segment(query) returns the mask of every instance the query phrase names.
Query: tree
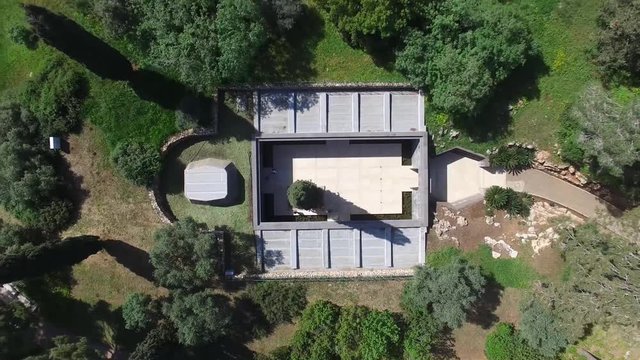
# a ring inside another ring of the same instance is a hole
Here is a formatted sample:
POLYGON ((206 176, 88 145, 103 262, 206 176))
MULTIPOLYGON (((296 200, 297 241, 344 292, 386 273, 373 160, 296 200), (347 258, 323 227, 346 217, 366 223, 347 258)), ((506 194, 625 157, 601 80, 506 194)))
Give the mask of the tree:
POLYGON ((527 344, 519 335, 512 325, 504 323, 499 323, 495 329, 487 336, 485 347, 485 354, 489 360, 541 360, 544 358, 527 344))
POLYGON ((77 129, 81 122, 80 112, 82 103, 88 94, 88 83, 83 73, 68 61, 59 58, 47 64, 45 68, 35 79, 28 81, 22 95, 22 103, 27 104, 30 111, 39 121, 42 134, 46 136, 63 135, 77 129))
POLYGON ((128 360, 168 360, 173 358, 172 356, 173 349, 176 345, 176 338, 175 329, 171 323, 167 321, 162 321, 147 334, 143 341, 138 344, 128 360))
POLYGON ((600 31, 597 42, 595 62, 605 79, 609 81, 636 84, 640 81, 640 29, 637 25, 640 14, 640 1, 634 0, 609 0, 603 8, 598 20, 600 31))
POLYGON ((469 264, 459 259, 436 269, 429 266, 419 268, 414 277, 404 288, 402 299, 402 305, 405 311, 412 317, 425 311, 431 313, 438 322, 453 329, 462 325, 466 318, 466 313, 477 299, 483 294, 486 281, 482 275, 479 268, 469 264))
POLYGON ((587 159, 596 159, 599 165, 606 171, 615 176, 622 176, 625 168, 632 165, 640 160, 640 99, 635 100, 625 107, 614 102, 604 89, 598 85, 590 85, 574 106, 569 115, 578 127, 578 143, 587 159))
POLYGON ((181 80, 198 91, 209 92, 221 84, 247 80, 253 69, 253 63, 258 52, 266 39, 266 34, 262 25, 257 5, 253 0, 223 0, 217 3, 205 0, 161 0, 157 1, 135 0, 140 16, 139 37, 150 40, 149 58, 157 66, 176 69, 181 80))
POLYGON ((36 120, 27 110, 16 104, 5 104, 0 106, 0 205, 13 214, 26 225, 40 228, 52 232, 59 230, 69 222, 72 204, 63 197, 65 190, 61 178, 56 172, 54 167, 55 159, 46 148, 36 120))
POLYGON ((155 325, 159 317, 159 303, 155 301, 148 295, 137 293, 133 293, 128 296, 122 307, 122 315, 125 322, 125 328, 139 332, 143 332, 155 325))
POLYGON ((113 38, 118 38, 132 33, 137 24, 137 19, 135 15, 131 0, 93 0, 93 6, 94 14, 101 22, 108 35, 113 38))
POLYGON ((423 6, 429 1, 412 1, 402 0, 398 1, 388 0, 321 0, 320 4, 324 10, 328 12, 330 18, 342 35, 346 42, 353 46, 366 47, 368 43, 376 40, 398 38, 406 31, 408 27, 418 16, 423 6))
POLYGON ((546 357, 554 357, 564 349, 568 344, 567 337, 562 330, 556 318, 539 301, 533 300, 524 304, 521 310, 522 317, 520 324, 520 333, 523 339, 525 339, 530 346, 546 357))
POLYGON ((275 325, 282 323, 291 322, 293 318, 298 317, 307 304, 306 293, 306 289, 303 285, 278 282, 264 282, 250 286, 247 290, 247 296, 258 305, 270 324, 275 325))
POLYGON ((299 0, 262 0, 263 13, 265 13, 265 18, 272 23, 272 28, 276 28, 280 33, 284 33, 292 29, 299 18, 303 13, 304 9, 302 2, 299 0))
POLYGON ((173 225, 165 227, 157 231, 155 235, 155 244, 150 253, 151 262, 155 269, 154 276, 160 285, 170 288, 179 288, 190 290, 201 288, 212 283, 218 273, 219 265, 219 254, 218 245, 211 235, 204 232, 206 225, 199 223, 189 217, 177 222, 173 225))
MULTIPOLYGON (((561 240, 566 269, 571 275, 562 284, 551 284, 537 288, 535 294, 538 302, 549 305, 549 309, 558 320, 570 343, 576 341, 582 337, 589 326, 594 324, 631 326, 637 324, 637 315, 640 311, 638 296, 640 292, 640 255, 636 245, 615 237, 601 233, 595 224, 587 224, 562 233, 561 240)), ((632 225, 637 233, 637 222, 632 225)))
POLYGON ((161 168, 161 162, 160 155, 157 149, 145 144, 134 142, 124 142, 117 145, 113 151, 111 157, 113 163, 117 170, 127 179, 136 185, 149 186, 161 168))
POLYGON ((323 204, 323 191, 317 185, 310 181, 306 180, 298 180, 288 187, 287 195, 290 205, 295 208, 305 209, 307 210, 320 208, 323 204))
POLYGON ((174 293, 171 302, 165 306, 164 311, 165 315, 172 321, 177 331, 177 337, 179 342, 184 345, 191 346, 209 344, 218 339, 227 333, 230 321, 230 310, 226 299, 219 295, 215 295, 208 291, 204 291, 191 294, 179 292, 174 293))
POLYGON ((48 350, 48 358, 51 360, 98 360, 104 358, 98 352, 90 347, 86 338, 82 337, 76 341, 66 336, 60 336, 53 338, 54 346, 48 350))
POLYGON ((76 264, 102 249, 102 244, 97 236, 87 236, 68 237, 61 241, 47 241, 40 245, 26 249, 24 252, 0 256, 0 282, 7 283, 27 278, 35 277, 76 264))
POLYGON ((10 304, 0 303, 0 358, 5 359, 20 359, 31 353, 35 350, 33 343, 35 333, 33 330, 30 316, 27 309, 19 303, 15 302, 10 304))
POLYGON ((486 0, 446 0, 437 9, 427 32, 413 31, 406 37, 404 49, 397 54, 396 68, 402 73, 417 87, 426 90, 429 96, 430 105, 439 111, 456 116, 468 116, 476 114, 483 108, 500 82, 506 79, 513 70, 522 65, 536 52, 533 44, 532 35, 519 16, 509 7, 499 3, 486 0))
POLYGON ((40 231, 29 229, 16 225, 3 222, 5 221, 0 220, 0 256, 3 255, 20 254, 26 252, 45 241, 45 238, 40 231))
POLYGON ((220 0, 217 7, 216 28, 217 32, 219 52, 218 62, 219 76, 225 82, 237 82, 246 81, 252 73, 254 63, 259 50, 266 41, 267 37, 262 21, 259 9, 255 1, 249 0, 220 0))
POLYGON ((326 360, 335 359, 337 356, 335 348, 335 338, 336 326, 340 312, 340 308, 331 302, 325 301, 319 301, 305 308, 298 324, 298 328, 293 338, 291 346, 291 360, 326 360))

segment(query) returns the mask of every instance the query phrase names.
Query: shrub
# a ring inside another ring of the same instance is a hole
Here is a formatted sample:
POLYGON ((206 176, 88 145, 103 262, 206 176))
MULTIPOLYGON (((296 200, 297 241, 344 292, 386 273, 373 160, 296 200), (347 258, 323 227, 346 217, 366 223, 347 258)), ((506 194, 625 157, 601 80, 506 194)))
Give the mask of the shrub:
POLYGON ((362 326, 362 359, 368 360, 387 359, 392 358, 398 346, 400 338, 400 328, 396 323, 392 314, 388 311, 382 311, 372 310, 363 321, 362 326))
POLYGON ((88 83, 84 74, 68 61, 61 59, 57 59, 49 64, 34 80, 28 82, 22 95, 23 101, 40 123, 41 131, 43 136, 63 135, 77 129, 81 122, 81 106, 88 93, 88 83))
POLYGON ((259 305, 267 320, 273 325, 289 322, 295 317, 299 316, 301 312, 307 305, 306 293, 306 289, 303 285, 297 284, 290 284, 279 282, 263 282, 249 287, 247 291, 249 298, 259 305))
POLYGON ((213 112, 211 100, 195 95, 187 95, 182 99, 176 112, 176 127, 181 130, 191 129, 200 126, 205 126, 210 125, 212 118, 212 112, 213 112))
POLYGON ((488 360, 530 360, 543 359, 543 357, 533 349, 521 338, 511 324, 499 323, 495 330, 488 335, 485 346, 485 353, 488 360))
POLYGON ((135 29, 136 23, 136 18, 130 0, 94 0, 93 7, 95 15, 102 23, 105 30, 111 37, 116 38, 124 36, 130 33, 135 29))
POLYGON ((291 360, 328 360, 336 358, 335 341, 336 326, 340 312, 340 308, 336 305, 327 301, 318 301, 305 309, 298 324, 298 329, 294 335, 291 346, 291 360))
POLYGON ((72 203, 68 200, 53 200, 38 212, 38 216, 29 222, 30 225, 41 229, 47 232, 52 233, 64 228, 69 224, 72 218, 74 207, 72 203))
POLYGON ((304 8, 300 0, 262 0, 263 8, 265 14, 265 18, 281 33, 291 30, 300 16, 302 15, 304 8))
POLYGON ((161 168, 161 161, 159 152, 151 146, 140 143, 125 142, 117 145, 113 151, 111 157, 113 163, 116 169, 127 179, 137 185, 149 186, 152 182, 154 178, 161 168))
POLYGON ((526 217, 530 214, 530 209, 533 203, 533 199, 528 193, 518 192, 510 188, 502 188, 498 186, 492 186, 486 190, 484 197, 486 204, 486 209, 489 214, 496 210, 505 210, 509 215, 526 217))
POLYGON ((519 146, 503 146, 500 147, 489 155, 489 159, 491 166, 505 169, 511 173, 518 173, 532 166, 534 159, 534 150, 519 146))
POLYGON ((413 315, 410 319, 404 336, 403 347, 403 351, 404 359, 409 360, 419 360, 430 359, 432 355, 432 347, 436 342, 441 331, 441 327, 433 317, 425 311, 413 315))
POLYGON ((31 49, 35 48, 37 44, 38 38, 31 30, 23 26, 15 26, 9 29, 9 37, 11 41, 17 44, 23 45, 28 48, 31 49))
POLYGON ((558 138, 560 146, 560 155, 563 160, 569 162, 569 163, 579 167, 584 163, 585 154, 579 143, 578 139, 580 130, 578 124, 569 115, 569 111, 566 111, 561 118, 561 126, 558 134, 558 138))
POLYGON ((323 191, 316 185, 312 182, 307 180, 297 180, 287 189, 287 195, 290 205, 295 208, 305 209, 307 210, 320 208, 323 204, 323 191))

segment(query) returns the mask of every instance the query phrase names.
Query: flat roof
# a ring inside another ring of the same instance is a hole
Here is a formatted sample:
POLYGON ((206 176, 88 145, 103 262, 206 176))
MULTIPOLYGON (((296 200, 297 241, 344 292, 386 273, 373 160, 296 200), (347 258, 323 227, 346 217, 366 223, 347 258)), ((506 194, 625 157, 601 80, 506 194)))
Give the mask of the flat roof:
POLYGON ((355 91, 347 92, 343 91, 283 90, 265 90, 256 92, 258 107, 254 123, 258 131, 265 134, 324 133, 409 132, 425 131, 424 114, 424 100, 422 94, 416 91, 355 91))
POLYGON ((187 198, 191 200, 202 201, 211 201, 224 199, 228 193, 228 177, 227 168, 231 163, 231 161, 215 159, 205 159, 197 161, 191 162, 186 168, 184 172, 184 193, 187 198))
POLYGON ((257 232, 259 256, 266 271, 301 269, 311 270, 316 269, 336 270, 362 268, 376 269, 391 268, 410 268, 419 264, 424 264, 426 227, 394 228, 380 224, 358 228, 319 229, 266 230, 257 232))

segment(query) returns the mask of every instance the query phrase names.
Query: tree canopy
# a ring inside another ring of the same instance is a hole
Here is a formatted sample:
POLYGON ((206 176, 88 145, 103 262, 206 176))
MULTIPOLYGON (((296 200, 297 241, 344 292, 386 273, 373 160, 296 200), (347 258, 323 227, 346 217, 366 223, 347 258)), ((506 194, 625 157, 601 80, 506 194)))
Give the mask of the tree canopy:
POLYGON ((128 296, 122 307, 122 315, 127 329, 142 332, 148 330, 157 322, 159 315, 159 304, 156 302, 148 295, 137 293, 133 293, 128 296))
POLYGON ((422 267, 418 269, 413 279, 408 283, 403 292, 402 303, 404 309, 411 317, 421 313, 429 313, 440 323, 453 329, 462 325, 466 318, 467 312, 476 300, 483 294, 486 281, 478 267, 471 265, 460 259, 459 259, 441 267, 435 268, 428 266, 422 267))
POLYGON ((336 305, 327 301, 319 301, 306 308, 303 312, 298 325, 298 329, 293 338, 291 348, 291 360, 330 360, 336 358, 335 341, 335 337, 336 327, 340 313, 340 308, 336 305))
POLYGON ((492 95, 496 86, 507 77, 516 68, 523 65, 529 57, 535 53, 531 33, 516 12, 509 7, 490 0, 447 0, 438 6, 428 29, 412 31, 405 40, 405 48, 397 54, 396 68, 402 73, 417 87, 425 90, 429 96, 430 105, 439 111, 458 116, 474 115, 480 111, 492 95))
POLYGON ((151 61, 158 66, 176 69, 181 80, 195 89, 207 92, 221 84, 246 80, 252 71, 255 58, 261 46, 267 39, 257 3, 251 0, 222 0, 217 3, 205 0, 163 0, 157 1, 135 0, 140 16, 139 34, 150 41, 149 53, 151 61))
POLYGON ((287 190, 287 195, 289 203, 292 207, 309 210, 320 208, 323 204, 323 191, 314 183, 308 180, 298 180, 291 184, 287 190))
POLYGON ((211 343, 227 333, 230 321, 230 310, 226 299, 219 295, 214 295, 209 290, 190 294, 179 292, 175 293, 171 301, 164 308, 165 315, 171 320, 177 331, 177 336, 178 340, 181 344, 191 346, 211 343))
POLYGON ((155 235, 155 244, 150 253, 151 262, 154 267, 154 275, 159 284, 165 287, 190 290, 202 288, 213 283, 218 273, 219 263, 219 254, 218 245, 211 235, 204 232, 206 225, 199 223, 189 217, 158 230, 155 235))
POLYGON ((640 99, 636 99, 624 106, 616 103, 600 85, 590 85, 584 92, 569 113, 570 118, 577 124, 578 132, 578 143, 587 158, 596 160, 601 167, 614 176, 621 176, 625 168, 632 165, 640 160, 640 99))
POLYGON ((597 43, 595 61, 606 80, 634 84, 640 84, 640 28, 637 23, 640 16, 640 0, 608 0, 605 5, 598 19, 599 32, 597 43))
POLYGON ((568 339, 558 321, 548 309, 535 299, 523 305, 520 326, 520 334, 532 348, 536 349, 539 353, 547 357, 552 358, 556 357, 568 344, 568 339))

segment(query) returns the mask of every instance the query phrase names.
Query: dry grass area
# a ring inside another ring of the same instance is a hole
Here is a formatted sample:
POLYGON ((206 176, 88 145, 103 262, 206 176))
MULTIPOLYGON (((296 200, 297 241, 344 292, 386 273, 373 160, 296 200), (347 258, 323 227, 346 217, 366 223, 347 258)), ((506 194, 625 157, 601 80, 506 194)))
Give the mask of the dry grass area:
POLYGON ((255 352, 263 354, 267 354, 279 347, 289 345, 296 331, 297 325, 292 323, 293 324, 282 324, 276 327, 270 335, 253 341, 247 344, 248 348, 255 352))
POLYGON ((146 252, 153 246, 153 231, 162 225, 151 206, 146 189, 131 185, 114 172, 106 156, 106 146, 99 131, 90 125, 86 125, 81 133, 70 137, 70 151, 66 158, 77 178, 76 185, 78 193, 84 198, 79 219, 64 235, 69 236, 87 234, 100 236, 104 240, 116 240, 108 246, 109 252, 118 256, 113 256, 104 251, 92 256, 74 267, 73 276, 75 283, 72 288, 72 296, 78 300, 92 304, 102 299, 114 307, 120 305, 129 293, 139 291, 153 294, 159 292, 152 282, 136 274, 141 272, 136 263, 144 262, 146 252))
POLYGON ((388 310, 394 312, 400 312, 400 299, 406 280, 397 280, 367 281, 324 282, 316 282, 308 284, 308 298, 310 302, 321 300, 329 300, 341 306, 356 305, 363 305, 372 308, 382 310, 388 310))

